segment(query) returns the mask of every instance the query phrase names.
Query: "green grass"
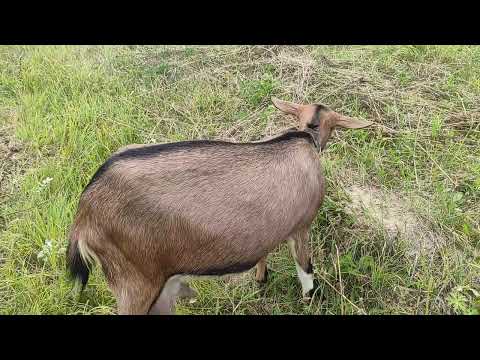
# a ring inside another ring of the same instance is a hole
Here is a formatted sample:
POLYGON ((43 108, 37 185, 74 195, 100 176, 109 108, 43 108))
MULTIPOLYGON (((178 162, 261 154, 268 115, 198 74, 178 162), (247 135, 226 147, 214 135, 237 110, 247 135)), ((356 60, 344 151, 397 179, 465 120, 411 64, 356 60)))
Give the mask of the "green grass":
POLYGON ((146 143, 213 138, 240 141, 257 140, 291 126, 294 120, 279 113, 270 103, 271 96, 302 102, 321 102, 347 115, 367 118, 391 130, 387 132, 377 127, 363 131, 337 131, 322 159, 327 179, 327 198, 315 221, 311 237, 316 275, 321 285, 311 304, 300 302, 300 289, 292 259, 285 245, 269 256, 270 278, 264 287, 257 286, 251 272, 233 278, 193 280, 199 296, 194 304, 180 303, 177 312, 184 314, 480 314, 480 48, 473 46, 410 46, 184 47, 180 46, 138 47, 22 47, 0 46, 0 149, 0 314, 115 314, 115 302, 98 267, 79 300, 65 274, 66 237, 81 191, 98 166, 118 147, 132 143, 146 143), (373 189, 408 203, 424 225, 421 230, 442 240, 431 252, 412 251, 411 244, 417 237, 390 239, 383 225, 371 220, 366 213, 349 211, 351 186, 373 189), (21 144, 21 151, 10 157, 11 143, 21 144))

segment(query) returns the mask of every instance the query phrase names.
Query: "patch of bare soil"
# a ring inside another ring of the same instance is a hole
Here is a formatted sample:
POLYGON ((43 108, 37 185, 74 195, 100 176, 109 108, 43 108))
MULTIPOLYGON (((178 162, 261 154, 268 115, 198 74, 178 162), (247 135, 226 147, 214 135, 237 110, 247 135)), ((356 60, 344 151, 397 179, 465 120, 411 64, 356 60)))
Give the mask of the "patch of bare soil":
MULTIPOLYGON (((20 143, 14 140, 12 136, 13 128, 10 126, 0 125, 0 233, 6 228, 6 222, 5 213, 1 211, 7 202, 10 194, 8 190, 11 186, 7 186, 13 177, 21 167, 19 159, 23 156, 22 147, 20 143)), ((1 111, 0 116, 7 117, 7 121, 12 117, 16 116, 16 112, 10 110, 8 111, 1 111)), ((0 250, 0 266, 4 263, 6 255, 0 250)))
POLYGON ((410 204, 399 196, 393 193, 385 192, 378 188, 372 187, 362 187, 355 185, 345 189, 351 199, 351 203, 346 210, 357 218, 359 222, 366 224, 373 223, 382 226, 391 241, 402 240, 408 245, 408 251, 410 255, 427 254, 433 254, 434 251, 445 242, 444 238, 432 230, 428 224, 417 215, 410 204))
MULTIPOLYGON (((0 126, 0 208, 6 204, 11 193, 11 188, 9 185, 15 174, 21 173, 23 168, 23 161, 25 158, 25 153, 23 150, 23 145, 18 141, 14 139, 12 135, 13 131, 13 126, 9 125, 0 126)), ((3 110, 1 116, 5 117, 9 118, 17 115, 13 110, 3 110)), ((2 230, 5 225, 5 221, 0 211, 0 230, 2 230)))

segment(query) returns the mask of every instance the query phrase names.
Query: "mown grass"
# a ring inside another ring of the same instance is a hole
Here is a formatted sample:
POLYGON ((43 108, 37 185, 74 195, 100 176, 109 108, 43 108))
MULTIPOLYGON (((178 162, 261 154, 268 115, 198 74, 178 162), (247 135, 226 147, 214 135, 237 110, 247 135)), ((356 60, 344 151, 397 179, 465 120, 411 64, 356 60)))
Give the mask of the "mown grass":
POLYGON ((271 96, 302 102, 322 102, 345 114, 370 119, 383 126, 364 131, 337 131, 322 158, 328 184, 326 201, 315 222, 311 236, 316 275, 321 285, 313 302, 302 304, 294 263, 284 245, 269 257, 270 279, 265 287, 256 286, 251 272, 234 278, 195 280, 193 284, 200 294, 196 303, 179 305, 179 314, 477 314, 480 304, 480 121, 480 47, 401 46, 193 47, 184 46, 128 47, 0 47, 0 135, 22 143, 22 166, 0 153, 6 180, 0 187, 0 314, 114 314, 116 304, 98 268, 93 274, 83 295, 78 300, 66 276, 64 255, 67 231, 75 212, 79 194, 98 166, 121 145, 209 138, 243 141, 257 140, 291 126, 293 120, 278 113, 269 102, 271 96), (364 215, 347 211, 350 200, 346 189, 350 186, 373 186, 409 202, 434 235, 444 241, 432 251, 411 253, 407 240, 390 241, 381 225, 364 219, 364 215))

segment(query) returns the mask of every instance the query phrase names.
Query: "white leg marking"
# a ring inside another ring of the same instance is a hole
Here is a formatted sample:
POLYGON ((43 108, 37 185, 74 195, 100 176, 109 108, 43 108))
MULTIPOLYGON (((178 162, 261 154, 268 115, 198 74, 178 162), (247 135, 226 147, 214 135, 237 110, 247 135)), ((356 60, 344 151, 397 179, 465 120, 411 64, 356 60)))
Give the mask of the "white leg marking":
MULTIPOLYGON (((295 263, 298 277, 301 283, 303 296, 304 296, 314 287, 313 280, 313 274, 309 274, 304 271, 298 264, 295 260, 295 263)), ((296 260, 295 241, 291 238, 290 237, 287 241, 294 259, 296 260)))
POLYGON ((309 274, 304 271, 297 263, 295 263, 298 277, 301 283, 303 296, 304 296, 314 287, 313 278, 313 274, 309 274))

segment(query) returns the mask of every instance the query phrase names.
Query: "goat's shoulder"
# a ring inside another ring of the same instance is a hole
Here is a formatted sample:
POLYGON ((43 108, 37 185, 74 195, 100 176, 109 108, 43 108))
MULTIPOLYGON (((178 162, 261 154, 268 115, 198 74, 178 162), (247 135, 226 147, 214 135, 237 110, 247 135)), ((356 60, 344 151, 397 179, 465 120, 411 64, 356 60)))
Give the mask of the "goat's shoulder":
POLYGON ((273 144, 285 142, 296 141, 306 141, 313 144, 314 142, 312 136, 308 133, 304 131, 300 131, 295 129, 288 129, 287 131, 279 135, 257 142, 255 143, 262 144, 273 144))

